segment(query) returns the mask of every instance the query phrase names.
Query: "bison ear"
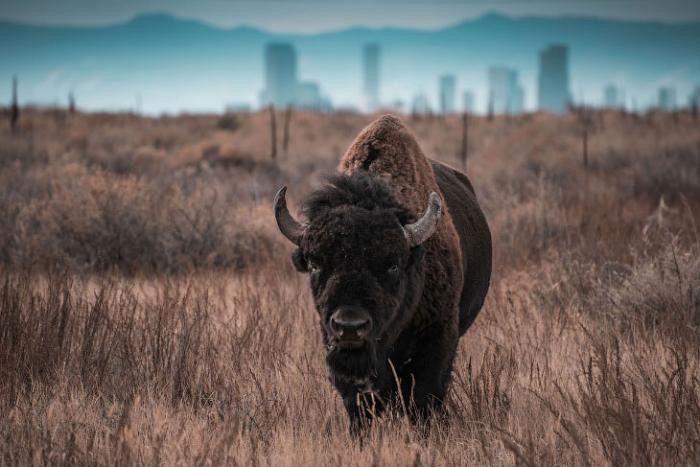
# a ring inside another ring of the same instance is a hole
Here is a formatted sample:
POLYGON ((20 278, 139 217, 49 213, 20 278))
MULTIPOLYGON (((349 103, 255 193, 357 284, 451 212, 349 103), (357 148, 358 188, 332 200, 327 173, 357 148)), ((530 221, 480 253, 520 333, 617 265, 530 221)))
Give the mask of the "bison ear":
POLYGON ((308 272, 308 263, 301 250, 301 249, 297 248, 291 256, 292 262, 297 270, 297 271, 302 272, 308 272))
POLYGON ((425 253, 425 248, 421 245, 413 247, 410 251, 410 255, 408 263, 408 267, 413 267, 422 261, 424 257, 425 253))

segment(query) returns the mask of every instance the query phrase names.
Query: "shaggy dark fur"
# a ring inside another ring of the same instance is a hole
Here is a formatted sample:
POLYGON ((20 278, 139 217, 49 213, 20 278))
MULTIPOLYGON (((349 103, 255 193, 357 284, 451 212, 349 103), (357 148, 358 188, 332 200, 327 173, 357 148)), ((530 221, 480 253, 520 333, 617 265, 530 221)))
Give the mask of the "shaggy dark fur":
POLYGON ((422 419, 433 411, 442 409, 459 337, 471 324, 482 306, 489 284, 491 265, 491 246, 489 230, 468 179, 456 170, 425 158, 413 136, 397 118, 385 115, 363 130, 341 161, 341 176, 331 178, 329 185, 312 194, 303 207, 309 221, 292 258, 297 269, 310 273, 311 289, 319 315, 331 378, 341 395, 355 431, 371 415, 380 414, 388 402, 404 401, 412 420, 422 419), (339 309, 361 310, 369 315, 372 323, 371 331, 360 348, 339 346, 334 338, 329 318, 339 309), (441 193, 444 214, 435 233, 421 245, 410 248, 401 227, 414 221, 425 211, 430 191, 441 193), (397 379, 403 397, 398 397, 397 379))
MULTIPOLYGON (((320 318, 323 339, 328 348, 327 360, 333 381, 341 394, 354 425, 360 422, 361 414, 357 396, 364 394, 375 399, 375 412, 381 412, 385 402, 395 399, 396 387, 389 361, 394 365, 400 380, 411 381, 410 368, 415 372, 422 365, 421 371, 437 369, 436 381, 444 381, 450 369, 432 361, 412 362, 411 357, 417 357, 415 350, 426 330, 413 328, 411 324, 422 295, 425 274, 424 249, 421 245, 410 249, 401 227, 416 219, 398 203, 383 180, 365 172, 332 178, 329 185, 311 195, 303 208, 310 223, 292 260, 299 270, 311 273, 311 289, 320 318), (332 344, 329 322, 330 315, 341 306, 355 306, 369 311, 373 322, 373 332, 365 346, 359 349, 342 349, 332 344)), ((433 399, 441 399, 444 394, 439 385, 428 390, 422 385, 413 392, 417 407, 425 411, 433 399)), ((439 343, 423 342, 429 349, 439 343)), ((406 400, 410 400, 410 388, 406 387, 406 400)))
POLYGON ((461 337, 474 321, 482 306, 489 287, 492 263, 492 250, 490 234, 486 220, 478 204, 474 190, 467 176, 453 168, 439 162, 431 161, 432 167, 444 199, 448 206, 451 217, 460 241, 460 247, 462 255, 463 277, 463 286, 459 303, 460 312, 459 317, 459 333, 461 337))

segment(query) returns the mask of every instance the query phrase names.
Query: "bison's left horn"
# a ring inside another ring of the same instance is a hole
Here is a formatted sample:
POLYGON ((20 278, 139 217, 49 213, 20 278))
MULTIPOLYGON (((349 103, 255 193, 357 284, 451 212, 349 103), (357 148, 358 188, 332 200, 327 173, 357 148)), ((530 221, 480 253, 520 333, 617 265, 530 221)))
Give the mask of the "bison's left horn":
POLYGON ((436 193, 432 192, 429 198, 429 205, 422 217, 415 222, 404 227, 404 232, 410 246, 413 247, 421 244, 427 240, 435 232, 442 213, 442 204, 440 196, 436 193))
POLYGON ((276 194, 274 201, 274 209, 276 221, 281 233, 293 243, 298 245, 304 230, 304 226, 295 220, 290 213, 287 207, 286 200, 286 193, 287 187, 283 186, 276 194))

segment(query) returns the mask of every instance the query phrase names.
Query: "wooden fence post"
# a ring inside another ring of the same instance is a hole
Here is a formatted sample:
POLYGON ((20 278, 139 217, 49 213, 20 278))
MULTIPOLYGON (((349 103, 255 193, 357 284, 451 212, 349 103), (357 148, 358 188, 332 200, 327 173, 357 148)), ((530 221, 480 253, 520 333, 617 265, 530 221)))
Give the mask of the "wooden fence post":
POLYGON ((283 153, 285 156, 287 155, 290 136, 290 123, 292 112, 292 106, 288 105, 286 109, 284 117, 283 136, 283 143, 282 141, 283 149, 283 153))
POLYGON ((461 154, 462 167, 465 171, 467 167, 469 136, 468 132, 469 120, 469 115, 467 111, 464 111, 462 118, 462 131, 461 154))
POLYGON ((11 130, 15 131, 18 123, 19 117, 18 90, 18 79, 14 75, 12 83, 12 103, 10 113, 10 122, 11 130))
POLYGON ((584 169, 586 169, 587 171, 588 165, 588 127, 587 125, 583 127, 582 142, 582 147, 583 153, 582 151, 584 169))
POLYGON ((71 90, 68 95, 68 112, 71 114, 75 113, 76 109, 76 105, 74 93, 71 90))
POLYGON ((269 108, 270 118, 270 124, 271 146, 271 159, 275 160, 277 156, 277 152, 276 129, 276 122, 274 105, 270 104, 269 108))

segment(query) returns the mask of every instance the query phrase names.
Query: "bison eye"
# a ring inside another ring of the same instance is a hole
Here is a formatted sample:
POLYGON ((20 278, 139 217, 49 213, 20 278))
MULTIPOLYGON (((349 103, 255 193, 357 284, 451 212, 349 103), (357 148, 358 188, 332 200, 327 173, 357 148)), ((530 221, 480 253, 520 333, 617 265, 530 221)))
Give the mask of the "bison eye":
POLYGON ((308 266, 308 270, 313 274, 320 272, 321 267, 310 261, 308 261, 307 266, 308 266))
POLYGON ((387 274, 392 277, 394 277, 398 276, 399 270, 399 269, 398 265, 391 265, 387 270, 387 274))

